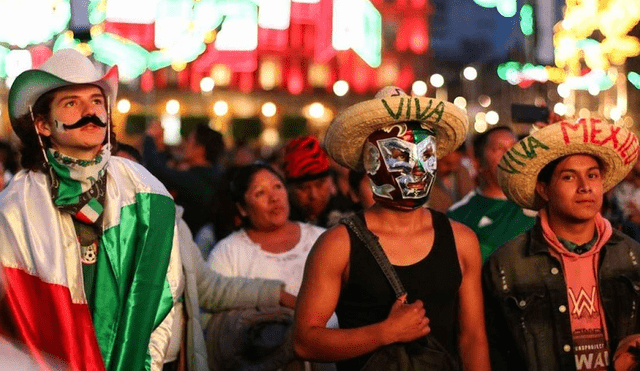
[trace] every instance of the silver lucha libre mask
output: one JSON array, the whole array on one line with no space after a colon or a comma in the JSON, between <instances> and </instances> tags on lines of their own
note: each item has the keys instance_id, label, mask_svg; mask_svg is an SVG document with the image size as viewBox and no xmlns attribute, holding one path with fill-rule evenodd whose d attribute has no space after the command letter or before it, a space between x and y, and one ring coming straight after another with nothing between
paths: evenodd
<instances>
[{"instance_id":1,"label":"silver lucha libre mask","mask_svg":"<svg viewBox=\"0 0 640 371\"><path fill-rule=\"evenodd\" d=\"M373 132L367 139L363 154L364 166L371 183L374 197L377 202L398 209L415 209L425 204L435 179L437 163L435 137L433 132L422 127L419 122L408 122L393 125Z\"/></svg>"}]
</instances>

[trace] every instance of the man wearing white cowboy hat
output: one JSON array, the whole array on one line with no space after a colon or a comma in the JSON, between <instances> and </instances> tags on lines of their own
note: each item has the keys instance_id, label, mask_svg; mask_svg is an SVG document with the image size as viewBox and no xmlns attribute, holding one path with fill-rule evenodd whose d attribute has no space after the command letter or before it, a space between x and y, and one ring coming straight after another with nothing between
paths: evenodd
<instances>
[{"instance_id":1,"label":"man wearing white cowboy hat","mask_svg":"<svg viewBox=\"0 0 640 371\"><path fill-rule=\"evenodd\" d=\"M505 195L521 207L540 211L534 227L498 248L488 259L483 267L483 287L485 294L487 325L493 370L579 370L610 370L616 361L612 356L620 341L627 336L640 332L640 244L613 228L600 214L604 194L625 177L636 161L638 154L638 138L627 129L592 118L574 122L560 121L536 131L513 146L500 160L498 178Z\"/></svg>"},{"instance_id":2,"label":"man wearing white cowboy hat","mask_svg":"<svg viewBox=\"0 0 640 371\"><path fill-rule=\"evenodd\" d=\"M296 308L294 351L303 358L324 361L337 361L338 370L360 370L375 352L390 344L410 342L421 339L428 334L438 341L456 363L461 362L464 370L489 370L489 362L484 323L476 319L483 314L480 278L481 257L477 239L471 230L461 224L448 220L444 214L424 208L435 175L437 159L455 149L465 139L468 124L465 113L449 103L425 97L408 96L399 88L387 87L380 91L374 99L351 106L337 116L328 129L324 141L328 153L337 162L354 170L366 170L377 204L357 216L375 236L406 290L406 294L397 296L371 253L352 230L341 224L325 232L316 243L307 261L304 277ZM324 324L335 310L341 329L327 329Z\"/></svg>"},{"instance_id":3,"label":"man wearing white cowboy hat","mask_svg":"<svg viewBox=\"0 0 640 371\"><path fill-rule=\"evenodd\" d=\"M9 93L9 108L12 127L22 141L22 164L25 169L14 177L9 187L0 194L0 262L9 287L1 303L0 331L22 342L39 358L39 354L49 354L63 361L73 370L127 370L160 369L171 333L172 318L169 314L174 302L177 278L180 272L180 259L174 234L175 206L165 187L141 166L111 155L115 139L111 125L110 110L115 101L118 81L117 66L102 75L90 60L72 48L55 52L40 68L26 71L16 78Z\"/></svg>"}]
</instances>

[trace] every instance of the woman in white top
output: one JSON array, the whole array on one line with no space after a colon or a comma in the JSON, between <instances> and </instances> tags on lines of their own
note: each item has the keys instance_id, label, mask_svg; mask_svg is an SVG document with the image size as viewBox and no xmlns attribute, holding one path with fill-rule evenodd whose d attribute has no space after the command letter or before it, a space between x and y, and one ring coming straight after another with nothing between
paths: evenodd
<instances>
[{"instance_id":1,"label":"woman in white top","mask_svg":"<svg viewBox=\"0 0 640 371\"><path fill-rule=\"evenodd\" d=\"M265 163L255 163L238 169L231 183L231 195L243 220L243 228L233 233L219 242L210 253L207 263L214 270L226 276L241 276L249 278L258 278L277 279L286 282L285 290L293 295L297 295L302 279L305 261L312 246L325 229L304 223L289 221L289 201L284 181L279 173Z\"/></svg>"}]
</instances>

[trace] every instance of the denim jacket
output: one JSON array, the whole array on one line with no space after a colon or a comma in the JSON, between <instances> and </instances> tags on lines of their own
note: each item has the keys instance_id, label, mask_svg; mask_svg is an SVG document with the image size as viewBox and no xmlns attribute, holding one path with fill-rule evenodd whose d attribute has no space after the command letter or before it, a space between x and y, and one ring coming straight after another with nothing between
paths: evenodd
<instances>
[{"instance_id":1,"label":"denim jacket","mask_svg":"<svg viewBox=\"0 0 640 371\"><path fill-rule=\"evenodd\" d=\"M482 276L488 337L493 371L510 370L527 371L571 371L576 369L567 292L561 262L550 254L538 219L532 229L520 235L495 251L484 264ZM607 326L610 347L609 362L620 340L629 334L640 333L640 302L640 244L616 230L600 251L598 280Z\"/></svg>"}]
</instances>

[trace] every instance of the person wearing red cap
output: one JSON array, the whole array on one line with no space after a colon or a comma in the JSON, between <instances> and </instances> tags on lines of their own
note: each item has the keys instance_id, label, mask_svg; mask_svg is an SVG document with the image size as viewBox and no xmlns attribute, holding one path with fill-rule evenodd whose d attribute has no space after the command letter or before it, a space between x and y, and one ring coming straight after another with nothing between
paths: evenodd
<instances>
[{"instance_id":1,"label":"person wearing red cap","mask_svg":"<svg viewBox=\"0 0 640 371\"><path fill-rule=\"evenodd\" d=\"M315 137L308 135L295 138L285 146L284 172L288 186L292 205L291 220L301 221L317 225L325 228L335 225L343 217L352 213L352 205L348 199L337 192L335 183L331 175L329 157Z\"/></svg>"}]
</instances>

